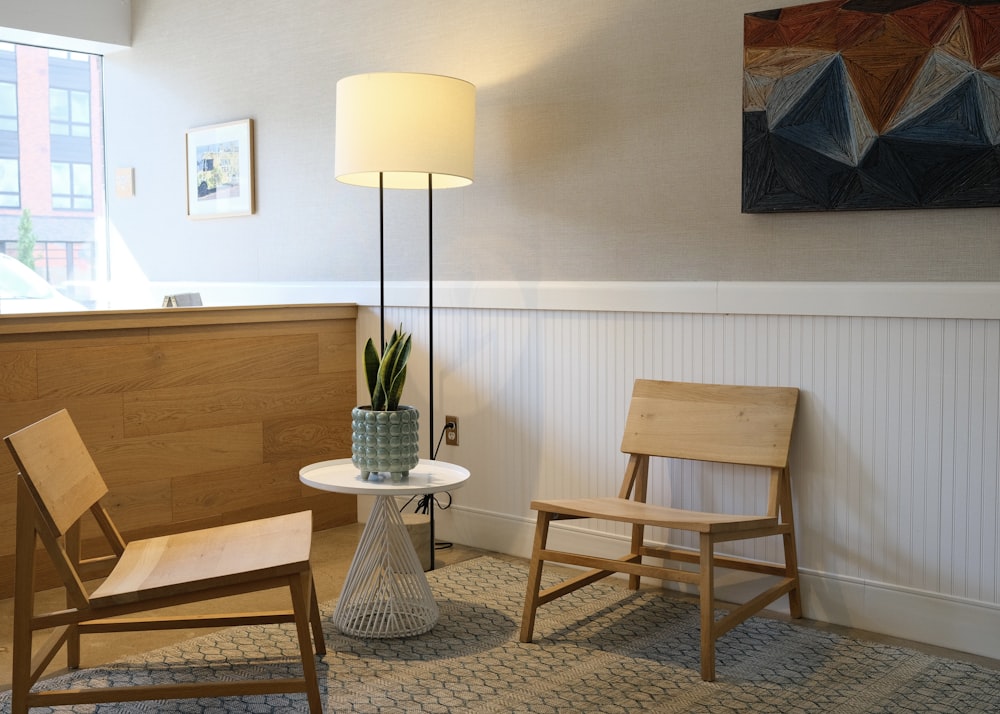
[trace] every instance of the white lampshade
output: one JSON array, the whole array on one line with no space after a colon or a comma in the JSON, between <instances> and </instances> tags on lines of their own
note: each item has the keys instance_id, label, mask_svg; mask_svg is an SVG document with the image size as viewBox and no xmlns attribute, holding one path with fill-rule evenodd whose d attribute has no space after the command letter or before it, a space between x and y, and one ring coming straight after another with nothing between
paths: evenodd
<instances>
[{"instance_id":1,"label":"white lampshade","mask_svg":"<svg viewBox=\"0 0 1000 714\"><path fill-rule=\"evenodd\" d=\"M432 188L448 188L469 185L473 179L475 104L475 86L463 80L437 75L414 73L373 73L347 77L338 81L336 95L336 123L335 176L341 183L378 188L380 172L384 188L423 189L428 188L428 174L432 175Z\"/></svg>"}]
</instances>

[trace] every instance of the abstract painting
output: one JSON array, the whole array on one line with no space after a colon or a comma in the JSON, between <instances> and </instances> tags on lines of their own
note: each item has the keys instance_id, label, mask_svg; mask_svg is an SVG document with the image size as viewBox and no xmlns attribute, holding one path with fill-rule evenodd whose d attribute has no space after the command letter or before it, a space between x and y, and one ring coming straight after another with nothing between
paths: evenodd
<instances>
[{"instance_id":1,"label":"abstract painting","mask_svg":"<svg viewBox=\"0 0 1000 714\"><path fill-rule=\"evenodd\" d=\"M1000 206L1000 2L973 0L832 0L746 14L744 18L743 213L757 213Z\"/></svg>"}]
</instances>

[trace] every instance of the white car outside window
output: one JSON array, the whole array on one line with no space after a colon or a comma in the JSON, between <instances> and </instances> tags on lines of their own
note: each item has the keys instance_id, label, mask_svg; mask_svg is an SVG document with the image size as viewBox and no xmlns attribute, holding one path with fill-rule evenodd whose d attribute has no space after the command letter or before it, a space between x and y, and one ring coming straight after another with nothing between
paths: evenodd
<instances>
[{"instance_id":1,"label":"white car outside window","mask_svg":"<svg viewBox=\"0 0 1000 714\"><path fill-rule=\"evenodd\" d=\"M85 310L83 305L61 294L51 285L35 272L11 256L0 254L0 314L16 314L50 312L71 312Z\"/></svg>"}]
</instances>

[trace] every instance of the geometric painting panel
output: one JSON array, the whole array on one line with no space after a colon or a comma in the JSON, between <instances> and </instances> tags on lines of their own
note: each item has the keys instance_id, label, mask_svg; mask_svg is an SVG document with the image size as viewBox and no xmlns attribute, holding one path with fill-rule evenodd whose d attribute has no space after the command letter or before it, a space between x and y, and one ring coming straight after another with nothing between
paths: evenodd
<instances>
[{"instance_id":1,"label":"geometric painting panel","mask_svg":"<svg viewBox=\"0 0 1000 714\"><path fill-rule=\"evenodd\" d=\"M1000 1L966 0L828 0L744 15L742 212L757 213L1000 206Z\"/></svg>"}]
</instances>

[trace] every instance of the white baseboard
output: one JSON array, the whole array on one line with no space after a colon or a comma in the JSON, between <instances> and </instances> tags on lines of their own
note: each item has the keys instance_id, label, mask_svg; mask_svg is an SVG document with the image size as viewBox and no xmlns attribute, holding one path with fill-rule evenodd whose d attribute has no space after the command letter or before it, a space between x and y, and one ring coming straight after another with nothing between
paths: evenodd
<instances>
[{"instance_id":1,"label":"white baseboard","mask_svg":"<svg viewBox=\"0 0 1000 714\"><path fill-rule=\"evenodd\" d=\"M801 571L804 617L815 620L869 631L973 654L1000 659L1000 639L997 635L1000 609L992 604L943 597L937 594L911 590L890 585L822 573ZM534 534L534 520L454 506L436 514L437 538L476 548L529 558ZM624 540L558 523L550 534L549 543L554 548L579 548L595 554L616 557L622 553ZM719 599L745 600L746 579L741 574L727 575L719 578ZM787 611L785 598L774 604L775 612Z\"/></svg>"}]
</instances>

